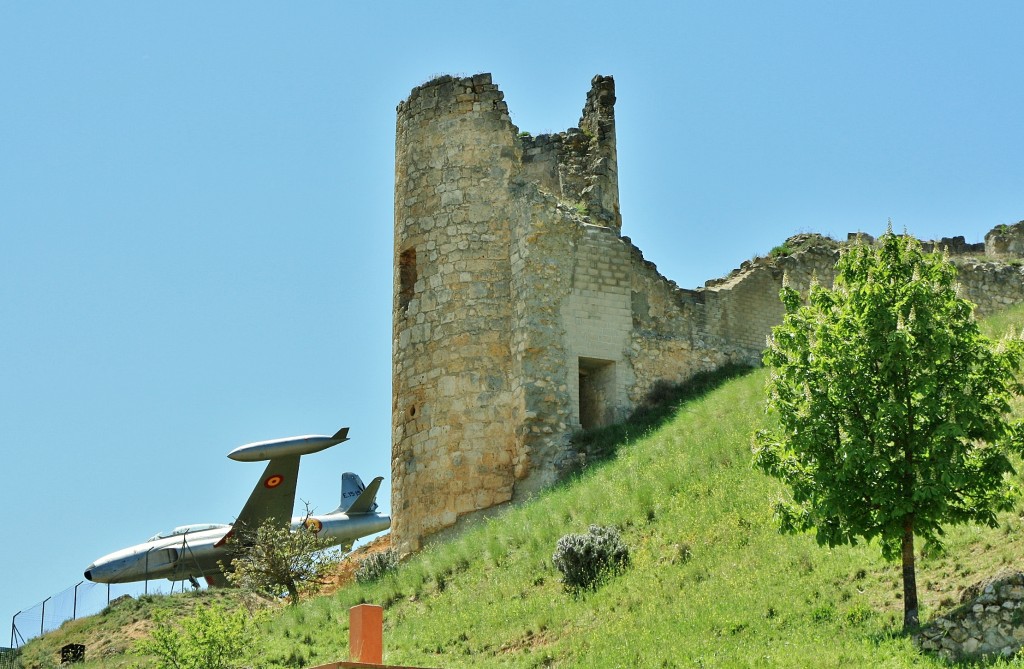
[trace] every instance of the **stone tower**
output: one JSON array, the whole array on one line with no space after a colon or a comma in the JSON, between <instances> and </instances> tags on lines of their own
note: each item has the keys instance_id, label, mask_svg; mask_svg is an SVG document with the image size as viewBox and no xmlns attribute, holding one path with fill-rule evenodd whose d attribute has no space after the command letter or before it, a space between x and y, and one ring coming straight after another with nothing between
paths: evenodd
<instances>
[{"instance_id":1,"label":"stone tower","mask_svg":"<svg viewBox=\"0 0 1024 669\"><path fill-rule=\"evenodd\" d=\"M419 87L398 107L395 190L395 279L393 327L393 509L398 509L392 534L405 551L418 548L420 538L454 524L459 516L509 500L516 466L514 435L508 428L517 420L508 370L511 366L510 258L509 189L521 155L502 95L485 74L468 79L441 78Z\"/></svg>"},{"instance_id":2,"label":"stone tower","mask_svg":"<svg viewBox=\"0 0 1024 669\"><path fill-rule=\"evenodd\" d=\"M534 452L552 450L548 441L563 441L573 417L567 407L537 415L535 395L567 406L573 391L565 380L558 309L541 295L571 281L570 247L584 215L617 234L621 221L618 204L612 78L595 77L579 127L554 136L520 137L497 87L486 74L467 78L441 77L415 89L397 109L396 151L393 364L393 479L394 537L403 550L416 550L422 538L454 524L459 517L506 502L554 477L554 470L540 476ZM558 222L563 225L548 240L537 236Z\"/></svg>"}]
</instances>

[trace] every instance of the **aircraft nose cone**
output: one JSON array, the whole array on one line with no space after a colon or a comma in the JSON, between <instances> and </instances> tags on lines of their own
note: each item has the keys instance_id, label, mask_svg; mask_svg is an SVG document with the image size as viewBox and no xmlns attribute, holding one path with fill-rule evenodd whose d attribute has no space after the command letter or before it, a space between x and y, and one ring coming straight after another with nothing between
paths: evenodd
<instances>
[{"instance_id":1,"label":"aircraft nose cone","mask_svg":"<svg viewBox=\"0 0 1024 669\"><path fill-rule=\"evenodd\" d=\"M92 570L91 565L89 569L88 569L84 572L84 576L87 580L92 581L93 581L91 573Z\"/></svg>"}]
</instances>

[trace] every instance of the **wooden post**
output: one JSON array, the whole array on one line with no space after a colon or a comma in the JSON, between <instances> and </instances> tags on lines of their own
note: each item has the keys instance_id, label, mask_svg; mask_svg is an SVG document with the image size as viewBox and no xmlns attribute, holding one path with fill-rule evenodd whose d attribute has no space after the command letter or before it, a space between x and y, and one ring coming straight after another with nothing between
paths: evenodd
<instances>
[{"instance_id":1,"label":"wooden post","mask_svg":"<svg viewBox=\"0 0 1024 669\"><path fill-rule=\"evenodd\" d=\"M350 608L350 661L369 664L382 664L383 659L382 646L383 607L367 604L362 604Z\"/></svg>"}]
</instances>

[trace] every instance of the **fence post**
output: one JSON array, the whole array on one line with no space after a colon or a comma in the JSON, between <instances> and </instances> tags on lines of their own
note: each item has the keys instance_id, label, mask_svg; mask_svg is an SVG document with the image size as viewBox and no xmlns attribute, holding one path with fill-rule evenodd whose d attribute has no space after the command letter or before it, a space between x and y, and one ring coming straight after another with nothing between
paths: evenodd
<instances>
[{"instance_id":1,"label":"fence post","mask_svg":"<svg viewBox=\"0 0 1024 669\"><path fill-rule=\"evenodd\" d=\"M16 618L24 611L19 611L12 619L12 647L19 647L20 645L24 645L25 641L23 636L17 628L16 625ZM17 643L20 638L20 644Z\"/></svg>"},{"instance_id":2,"label":"fence post","mask_svg":"<svg viewBox=\"0 0 1024 669\"><path fill-rule=\"evenodd\" d=\"M40 632L41 637L44 633L45 611L46 602L52 598L48 597L42 601L42 607L41 613Z\"/></svg>"},{"instance_id":3,"label":"fence post","mask_svg":"<svg viewBox=\"0 0 1024 669\"><path fill-rule=\"evenodd\" d=\"M84 582L81 581L76 584L74 588L73 603L73 613L72 620L77 620L77 588Z\"/></svg>"},{"instance_id":4,"label":"fence post","mask_svg":"<svg viewBox=\"0 0 1024 669\"><path fill-rule=\"evenodd\" d=\"M369 664L382 664L382 635L383 607L367 604L361 604L350 608L350 661Z\"/></svg>"}]
</instances>

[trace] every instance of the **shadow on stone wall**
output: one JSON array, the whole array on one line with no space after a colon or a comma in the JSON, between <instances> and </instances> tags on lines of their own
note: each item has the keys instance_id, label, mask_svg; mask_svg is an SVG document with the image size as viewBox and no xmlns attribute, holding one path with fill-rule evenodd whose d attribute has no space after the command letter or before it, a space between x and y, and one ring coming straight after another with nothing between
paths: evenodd
<instances>
[{"instance_id":1,"label":"shadow on stone wall","mask_svg":"<svg viewBox=\"0 0 1024 669\"><path fill-rule=\"evenodd\" d=\"M567 468L560 478L560 482L573 477L587 466L613 457L619 448L658 428L671 419L684 403L702 397L730 380L751 372L754 368L748 365L730 364L711 371L700 373L681 383L657 382L643 402L624 422L608 426L575 433L570 439L570 449L576 452L576 459L572 467Z\"/></svg>"}]
</instances>

